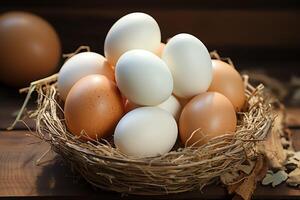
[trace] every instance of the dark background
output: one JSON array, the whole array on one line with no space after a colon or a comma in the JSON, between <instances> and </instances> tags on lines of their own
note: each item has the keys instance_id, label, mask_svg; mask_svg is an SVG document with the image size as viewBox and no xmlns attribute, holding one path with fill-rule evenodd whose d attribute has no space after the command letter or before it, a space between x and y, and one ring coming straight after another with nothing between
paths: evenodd
<instances>
[{"instance_id":1,"label":"dark background","mask_svg":"<svg viewBox=\"0 0 300 200\"><path fill-rule=\"evenodd\" d=\"M269 66L269 71L273 68L287 68L299 71L297 66L300 54L300 5L297 0L294 1L290 0L281 1L275 0L271 1L251 0L253 1L230 0L223 1L217 0L166 0L162 1L156 0L147 1L137 0L129 0L125 1L119 0L60 0L28 0L24 1L10 0L1 0L0 7L0 13L13 10L20 10L33 12L43 17L53 25L59 34L63 47L63 52L65 53L74 51L79 45L87 45L91 46L92 50L103 54L103 47L105 36L109 29L116 20L125 14L136 11L140 11L145 12L153 16L158 22L161 29L163 42L177 33L186 32L193 34L199 38L211 50L217 49L221 55L232 58L238 64L239 68L247 68Z\"/></svg>"},{"instance_id":2,"label":"dark background","mask_svg":"<svg viewBox=\"0 0 300 200\"><path fill-rule=\"evenodd\" d=\"M280 100L289 105L300 105L300 4L299 0L223 0L149 0L145 1L139 0L0 0L0 14L9 11L19 10L32 12L44 18L52 24L58 33L62 44L62 53L74 52L81 44L90 46L91 50L103 54L104 39L109 29L118 19L126 14L139 11L148 13L156 19L161 29L163 42L178 33L186 32L197 36L207 47L210 51L216 50L224 57L230 57L238 70L242 73L246 73L253 79L259 79L258 81L278 91ZM3 95L20 96L16 88L12 89L5 86L0 81L0 90ZM271 82L263 76L266 75L278 81Z\"/></svg>"}]
</instances>

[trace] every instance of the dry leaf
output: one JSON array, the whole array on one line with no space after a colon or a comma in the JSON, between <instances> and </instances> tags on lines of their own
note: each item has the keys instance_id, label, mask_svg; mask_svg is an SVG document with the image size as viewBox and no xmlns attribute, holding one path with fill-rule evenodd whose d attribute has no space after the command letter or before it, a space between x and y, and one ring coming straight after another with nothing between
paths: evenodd
<instances>
[{"instance_id":1,"label":"dry leaf","mask_svg":"<svg viewBox=\"0 0 300 200\"><path fill-rule=\"evenodd\" d=\"M238 169L238 170L243 172L248 175L250 174L255 166L256 162L254 161L249 160L248 163L250 164L244 164L239 166Z\"/></svg>"},{"instance_id":2,"label":"dry leaf","mask_svg":"<svg viewBox=\"0 0 300 200\"><path fill-rule=\"evenodd\" d=\"M254 176L249 176L248 178L244 180L244 181L235 191L235 193L241 197L245 200L250 200L256 187L256 183L255 178Z\"/></svg>"},{"instance_id":3,"label":"dry leaf","mask_svg":"<svg viewBox=\"0 0 300 200\"><path fill-rule=\"evenodd\" d=\"M244 179L244 180L239 186L235 185L229 189L233 192L233 188L236 194L245 200L250 200L253 193L256 187L257 179L257 177L260 173L265 167L266 163L264 160L263 156L260 155L257 159L254 168L249 176Z\"/></svg>"},{"instance_id":4,"label":"dry leaf","mask_svg":"<svg viewBox=\"0 0 300 200\"><path fill-rule=\"evenodd\" d=\"M231 171L233 172L229 172L222 175L220 177L221 182L226 185L229 185L241 179L243 177L240 177L240 173L239 175L238 171Z\"/></svg>"},{"instance_id":5,"label":"dry leaf","mask_svg":"<svg viewBox=\"0 0 300 200\"><path fill-rule=\"evenodd\" d=\"M298 168L296 168L296 169L292 171L292 172L288 174L287 184L291 186L296 186L300 185L300 169Z\"/></svg>"},{"instance_id":6,"label":"dry leaf","mask_svg":"<svg viewBox=\"0 0 300 200\"><path fill-rule=\"evenodd\" d=\"M227 190L229 194L233 194L240 185L242 183L239 182L231 185L229 185L227 186Z\"/></svg>"},{"instance_id":7,"label":"dry leaf","mask_svg":"<svg viewBox=\"0 0 300 200\"><path fill-rule=\"evenodd\" d=\"M288 176L288 175L285 171L281 170L280 170L275 173L272 173L274 172L269 170L266 175L262 182L263 185L267 185L272 184L272 187L274 187L278 185L286 180L287 180Z\"/></svg>"},{"instance_id":8,"label":"dry leaf","mask_svg":"<svg viewBox=\"0 0 300 200\"><path fill-rule=\"evenodd\" d=\"M299 160L296 159L298 158L292 157L286 161L285 165L293 164L297 166L298 168L300 164Z\"/></svg>"},{"instance_id":9,"label":"dry leaf","mask_svg":"<svg viewBox=\"0 0 300 200\"><path fill-rule=\"evenodd\" d=\"M270 185L268 184L272 183L273 179L273 172L270 170L268 170L266 175L262 182L263 185Z\"/></svg>"},{"instance_id":10,"label":"dry leaf","mask_svg":"<svg viewBox=\"0 0 300 200\"><path fill-rule=\"evenodd\" d=\"M220 176L220 178L223 184L228 185L233 185L237 182L238 182L242 181L245 176L250 174L252 171L254 167L256 162L255 161L248 160L248 161L244 162L248 164L242 164L232 171L224 174Z\"/></svg>"},{"instance_id":11,"label":"dry leaf","mask_svg":"<svg viewBox=\"0 0 300 200\"><path fill-rule=\"evenodd\" d=\"M269 168L268 162L267 161L265 157L263 159L262 167L259 172L259 173L256 174L256 180L257 182L262 181L262 180L266 175Z\"/></svg>"},{"instance_id":12,"label":"dry leaf","mask_svg":"<svg viewBox=\"0 0 300 200\"><path fill-rule=\"evenodd\" d=\"M285 137L281 137L281 143L284 149L286 149L293 150L292 146L292 142L287 140Z\"/></svg>"},{"instance_id":13,"label":"dry leaf","mask_svg":"<svg viewBox=\"0 0 300 200\"><path fill-rule=\"evenodd\" d=\"M284 165L285 169L286 172L289 173L294 170L298 167L300 166L300 163L297 157L299 156L294 154L296 154L296 152L292 150L285 150L285 151L287 158Z\"/></svg>"},{"instance_id":14,"label":"dry leaf","mask_svg":"<svg viewBox=\"0 0 300 200\"><path fill-rule=\"evenodd\" d=\"M287 159L284 165L286 169L287 172L289 173L299 167L300 167L300 152L289 152L288 151L287 156L288 154Z\"/></svg>"},{"instance_id":15,"label":"dry leaf","mask_svg":"<svg viewBox=\"0 0 300 200\"><path fill-rule=\"evenodd\" d=\"M294 152L294 155L290 158L295 160L297 161L300 161L300 151L296 152Z\"/></svg>"},{"instance_id":16,"label":"dry leaf","mask_svg":"<svg viewBox=\"0 0 300 200\"><path fill-rule=\"evenodd\" d=\"M298 163L295 163L291 162L286 164L285 165L285 170L288 174L295 170L298 166L297 167Z\"/></svg>"},{"instance_id":17,"label":"dry leaf","mask_svg":"<svg viewBox=\"0 0 300 200\"><path fill-rule=\"evenodd\" d=\"M285 153L288 160L291 156L292 158L295 154L295 151L291 150L284 150Z\"/></svg>"},{"instance_id":18,"label":"dry leaf","mask_svg":"<svg viewBox=\"0 0 300 200\"><path fill-rule=\"evenodd\" d=\"M266 140L259 145L258 150L264 155L265 155L269 162L271 168L277 169L281 169L286 159L286 154L281 142L281 138L284 137L283 124L285 116L284 108L280 105L279 104L279 109L276 110L274 114L277 116L274 121L274 123L270 133L267 137Z\"/></svg>"}]
</instances>

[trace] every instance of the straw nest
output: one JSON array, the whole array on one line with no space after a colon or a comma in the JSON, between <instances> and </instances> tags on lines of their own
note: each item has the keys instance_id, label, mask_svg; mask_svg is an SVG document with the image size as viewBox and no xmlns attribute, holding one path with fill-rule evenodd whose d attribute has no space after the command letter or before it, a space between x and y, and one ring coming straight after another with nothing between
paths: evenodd
<instances>
[{"instance_id":1,"label":"straw nest","mask_svg":"<svg viewBox=\"0 0 300 200\"><path fill-rule=\"evenodd\" d=\"M200 190L206 185L218 180L221 175L237 168L246 160L253 159L258 155L256 148L258 143L265 139L272 125L273 118L271 114L271 107L265 93L262 85L254 87L249 84L247 76L243 76L245 85L245 93L247 97L247 112L238 113L238 126L234 136L226 133L222 136L212 139L206 144L198 148L183 148L178 145L170 152L164 155L157 157L140 159L129 157L119 152L110 141L101 140L103 141L82 142L75 136L68 131L65 124L63 110L57 92L57 74L52 76L32 83L29 92L37 91L38 94L37 109L30 113L30 117L34 117L36 121L37 135L42 139L49 143L54 151L60 155L78 172L90 183L95 186L103 189L126 193L148 195L156 195L185 192L185 191ZM220 59L217 54L212 53L213 57Z\"/></svg>"}]
</instances>

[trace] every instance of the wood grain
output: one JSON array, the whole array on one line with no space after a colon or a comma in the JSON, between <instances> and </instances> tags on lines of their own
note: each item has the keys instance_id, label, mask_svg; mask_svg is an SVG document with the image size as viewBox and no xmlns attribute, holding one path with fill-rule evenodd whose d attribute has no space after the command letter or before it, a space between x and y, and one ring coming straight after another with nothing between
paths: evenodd
<instances>
[{"instance_id":1,"label":"wood grain","mask_svg":"<svg viewBox=\"0 0 300 200\"><path fill-rule=\"evenodd\" d=\"M44 160L44 164L37 166L36 162L49 147L49 146L31 135L26 131L14 131L10 132L0 132L0 196L16 196L59 195L66 193L66 195L70 195L75 194L80 195L80 185L73 184L72 174L70 172L66 167L62 167L61 163L55 159L55 153L50 153Z\"/></svg>"},{"instance_id":2,"label":"wood grain","mask_svg":"<svg viewBox=\"0 0 300 200\"><path fill-rule=\"evenodd\" d=\"M42 164L37 166L35 162L49 147L47 143L41 142L36 138L28 134L28 131L14 131L10 132L2 131L0 133L0 198L5 197L25 197L29 198L42 197L49 199L79 199L86 198L97 199L101 198L108 199L119 199L122 195L114 192L108 192L93 188L84 181L71 172L70 168L63 163L55 153L51 153L44 158ZM226 191L223 187L213 185L205 188L202 193L199 191L184 193L176 195L170 195L151 197L143 197L143 199L219 199L230 198L231 196L227 195ZM297 199L300 195L300 190L288 187L284 184L275 188L259 186L254 194L254 199ZM293 135L297 149L300 150L300 130L293 130ZM129 195L122 198L127 199L139 199L142 197Z\"/></svg>"}]
</instances>

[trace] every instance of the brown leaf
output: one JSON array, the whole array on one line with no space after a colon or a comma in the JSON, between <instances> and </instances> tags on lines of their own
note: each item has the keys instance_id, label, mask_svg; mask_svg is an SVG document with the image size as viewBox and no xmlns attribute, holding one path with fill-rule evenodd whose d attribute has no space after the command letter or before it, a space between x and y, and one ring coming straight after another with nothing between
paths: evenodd
<instances>
[{"instance_id":1,"label":"brown leaf","mask_svg":"<svg viewBox=\"0 0 300 200\"><path fill-rule=\"evenodd\" d=\"M239 171L231 171L233 172L228 172L224 174L223 173L220 177L221 182L226 185L232 184L233 183L239 180L241 180L242 177L241 176L238 172Z\"/></svg>"},{"instance_id":2,"label":"brown leaf","mask_svg":"<svg viewBox=\"0 0 300 200\"><path fill-rule=\"evenodd\" d=\"M259 172L256 176L256 181L258 182L262 180L265 176L269 168L268 162L266 158L264 156L263 158L263 162L262 167Z\"/></svg>"},{"instance_id":3,"label":"brown leaf","mask_svg":"<svg viewBox=\"0 0 300 200\"><path fill-rule=\"evenodd\" d=\"M252 161L250 160L249 159L248 164L242 164L242 165L238 167L238 170L243 172L248 175L251 173L255 166L256 161Z\"/></svg>"},{"instance_id":4,"label":"brown leaf","mask_svg":"<svg viewBox=\"0 0 300 200\"><path fill-rule=\"evenodd\" d=\"M228 185L227 187L227 190L229 194L233 194L238 187L239 187L241 183L239 182L232 185Z\"/></svg>"},{"instance_id":5,"label":"brown leaf","mask_svg":"<svg viewBox=\"0 0 300 200\"><path fill-rule=\"evenodd\" d=\"M256 187L256 183L255 178L254 176L250 176L246 179L245 179L243 183L236 189L235 193L242 197L245 200L250 200L253 193Z\"/></svg>"},{"instance_id":6,"label":"brown leaf","mask_svg":"<svg viewBox=\"0 0 300 200\"><path fill-rule=\"evenodd\" d=\"M235 185L235 184L240 182L247 176L251 173L254 168L256 161L252 161L250 160L242 164L235 169L234 169L230 172L228 172L224 174L223 173L220 177L221 182L226 185Z\"/></svg>"},{"instance_id":7,"label":"brown leaf","mask_svg":"<svg viewBox=\"0 0 300 200\"><path fill-rule=\"evenodd\" d=\"M258 180L257 176L259 176L262 170L265 170L264 164L265 165L264 159L262 155L260 155L257 159L255 166L251 174L237 187L236 185L228 189L232 190L229 192L233 192L233 188L237 196L238 196L245 200L250 200L253 193L256 188L256 184Z\"/></svg>"},{"instance_id":8,"label":"brown leaf","mask_svg":"<svg viewBox=\"0 0 300 200\"><path fill-rule=\"evenodd\" d=\"M282 168L284 163L286 159L286 154L281 143L281 135L284 136L283 125L284 120L285 116L284 110L280 107L274 112L275 116L277 116L274 121L273 126L270 133L267 137L266 140L259 145L258 150L267 158L271 168L278 169Z\"/></svg>"},{"instance_id":9,"label":"brown leaf","mask_svg":"<svg viewBox=\"0 0 300 200\"><path fill-rule=\"evenodd\" d=\"M291 186L296 186L300 185L300 168L297 168L294 170L289 174L288 175L287 184Z\"/></svg>"},{"instance_id":10,"label":"brown leaf","mask_svg":"<svg viewBox=\"0 0 300 200\"><path fill-rule=\"evenodd\" d=\"M273 188L274 187L275 187L283 182L288 178L288 175L285 171L281 170L280 170L275 173L272 172L274 171L268 171L268 172L265 177L262 181L263 186L264 185L268 185L271 184Z\"/></svg>"}]
</instances>

